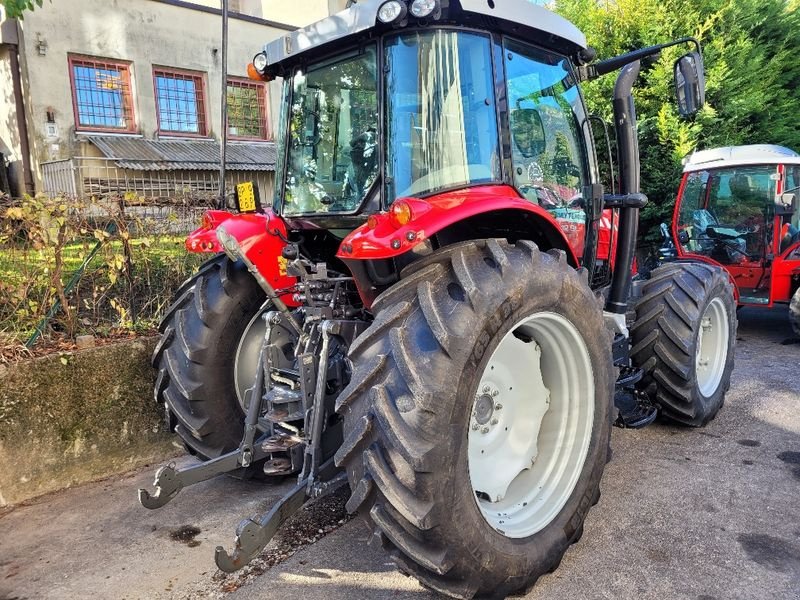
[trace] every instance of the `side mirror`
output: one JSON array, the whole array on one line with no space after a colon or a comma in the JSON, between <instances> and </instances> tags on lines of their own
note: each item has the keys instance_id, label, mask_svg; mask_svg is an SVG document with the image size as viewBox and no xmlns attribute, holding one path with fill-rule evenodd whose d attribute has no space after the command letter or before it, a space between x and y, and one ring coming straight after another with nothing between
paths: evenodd
<instances>
[{"instance_id":1,"label":"side mirror","mask_svg":"<svg viewBox=\"0 0 800 600\"><path fill-rule=\"evenodd\" d=\"M546 148L546 140L544 127L540 116L538 110L531 108L518 108L510 111L510 126L514 142L520 152L525 158L529 158L537 156L543 153Z\"/></svg>"},{"instance_id":2,"label":"side mirror","mask_svg":"<svg viewBox=\"0 0 800 600\"><path fill-rule=\"evenodd\" d=\"M800 210L800 200L796 193L791 192L782 194L780 200L777 204L776 211L778 215L783 216L791 215Z\"/></svg>"},{"instance_id":3,"label":"side mirror","mask_svg":"<svg viewBox=\"0 0 800 600\"><path fill-rule=\"evenodd\" d=\"M705 103L705 76L702 55L697 52L691 52L678 59L674 66L674 80L679 114L684 117L696 114Z\"/></svg>"},{"instance_id":4,"label":"side mirror","mask_svg":"<svg viewBox=\"0 0 800 600\"><path fill-rule=\"evenodd\" d=\"M688 244L690 240L690 236L686 230L682 230L678 232L678 240L681 245L684 246Z\"/></svg>"}]
</instances>

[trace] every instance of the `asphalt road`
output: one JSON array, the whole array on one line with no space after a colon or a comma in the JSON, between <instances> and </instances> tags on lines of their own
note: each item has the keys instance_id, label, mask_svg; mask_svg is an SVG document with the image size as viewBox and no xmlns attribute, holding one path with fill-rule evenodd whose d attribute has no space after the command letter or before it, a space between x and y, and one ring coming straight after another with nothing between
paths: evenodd
<instances>
[{"instance_id":1,"label":"asphalt road","mask_svg":"<svg viewBox=\"0 0 800 600\"><path fill-rule=\"evenodd\" d=\"M719 600L738 599L800 600L800 343L784 344L791 336L785 312L742 309L733 385L718 419L700 431L656 424L640 431L613 430L614 455L602 481L602 498L589 514L582 540L568 551L558 571L539 580L527 599L561 598L580 599L610 598ZM150 482L150 470L50 495L0 516L0 600L67 599L293 599L421 599L434 598L414 581L398 573L379 548L365 545L366 531L358 520L342 523L342 500L336 496L300 517L254 567L225 578L213 568L213 548L219 544L229 547L238 518L267 509L292 483L275 486L223 478L183 491L170 505L158 511L148 512L136 503L135 489Z\"/></svg>"}]
</instances>

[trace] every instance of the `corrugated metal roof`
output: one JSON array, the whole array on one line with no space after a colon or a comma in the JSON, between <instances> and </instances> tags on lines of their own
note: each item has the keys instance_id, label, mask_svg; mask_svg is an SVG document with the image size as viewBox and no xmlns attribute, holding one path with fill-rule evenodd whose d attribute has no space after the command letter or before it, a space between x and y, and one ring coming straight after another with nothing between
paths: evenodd
<instances>
[{"instance_id":1,"label":"corrugated metal roof","mask_svg":"<svg viewBox=\"0 0 800 600\"><path fill-rule=\"evenodd\" d=\"M118 167L135 170L153 171L162 170L218 170L219 166L220 145L216 140L149 140L138 138L119 136L87 136L88 140L99 149L104 156L114 160ZM276 145L272 142L229 142L227 149L226 168L235 171L274 171L276 163Z\"/></svg>"}]
</instances>

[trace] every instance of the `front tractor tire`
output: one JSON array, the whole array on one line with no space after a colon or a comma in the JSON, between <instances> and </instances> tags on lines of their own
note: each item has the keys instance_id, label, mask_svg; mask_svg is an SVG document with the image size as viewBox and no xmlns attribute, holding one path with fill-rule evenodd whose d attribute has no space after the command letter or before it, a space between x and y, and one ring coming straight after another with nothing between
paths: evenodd
<instances>
[{"instance_id":1,"label":"front tractor tire","mask_svg":"<svg viewBox=\"0 0 800 600\"><path fill-rule=\"evenodd\" d=\"M667 264L652 271L650 279L643 285L641 298L637 301L635 322L631 329L632 346L631 355L633 363L644 370L643 386L659 408L660 414L670 420L694 427L704 426L714 418L723 404L733 369L737 325L736 308L732 284L725 270L703 263L678 262Z\"/></svg>"},{"instance_id":2,"label":"front tractor tire","mask_svg":"<svg viewBox=\"0 0 800 600\"><path fill-rule=\"evenodd\" d=\"M161 337L153 356L153 366L158 370L154 392L155 400L166 409L168 425L182 440L190 452L202 459L213 459L238 447L243 436L244 414L240 397L252 383L258 365L258 349L266 326L260 318L266 298L265 294L241 262L234 262L224 255L218 255L205 263L194 276L184 283L160 325Z\"/></svg>"},{"instance_id":3,"label":"front tractor tire","mask_svg":"<svg viewBox=\"0 0 800 600\"><path fill-rule=\"evenodd\" d=\"M795 292L790 303L789 310L789 316L791 325L795 335L800 339L800 287Z\"/></svg>"},{"instance_id":4,"label":"front tractor tire","mask_svg":"<svg viewBox=\"0 0 800 600\"><path fill-rule=\"evenodd\" d=\"M351 345L352 379L337 401L337 410L344 416L345 440L336 456L337 464L345 466L352 492L346 508L360 513L402 571L416 577L424 586L457 599L481 595L502 596L530 587L540 576L556 568L569 545L579 539L588 510L597 499L609 445L614 378L610 334L604 325L602 311L584 273L572 269L562 251L540 252L533 243L489 240L463 243L438 251L410 266L399 282L376 299L374 323Z\"/></svg>"}]
</instances>

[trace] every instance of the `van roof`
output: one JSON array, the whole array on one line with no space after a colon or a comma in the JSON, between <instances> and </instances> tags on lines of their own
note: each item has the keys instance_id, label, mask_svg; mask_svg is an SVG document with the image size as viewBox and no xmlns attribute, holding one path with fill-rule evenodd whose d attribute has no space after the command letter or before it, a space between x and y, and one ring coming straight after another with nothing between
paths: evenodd
<instances>
[{"instance_id":1,"label":"van roof","mask_svg":"<svg viewBox=\"0 0 800 600\"><path fill-rule=\"evenodd\" d=\"M800 155L796 152L783 146L767 144L759 144L755 145L729 146L694 152L684 160L684 172L690 172L715 168L745 165L768 164L800 164Z\"/></svg>"}]
</instances>

